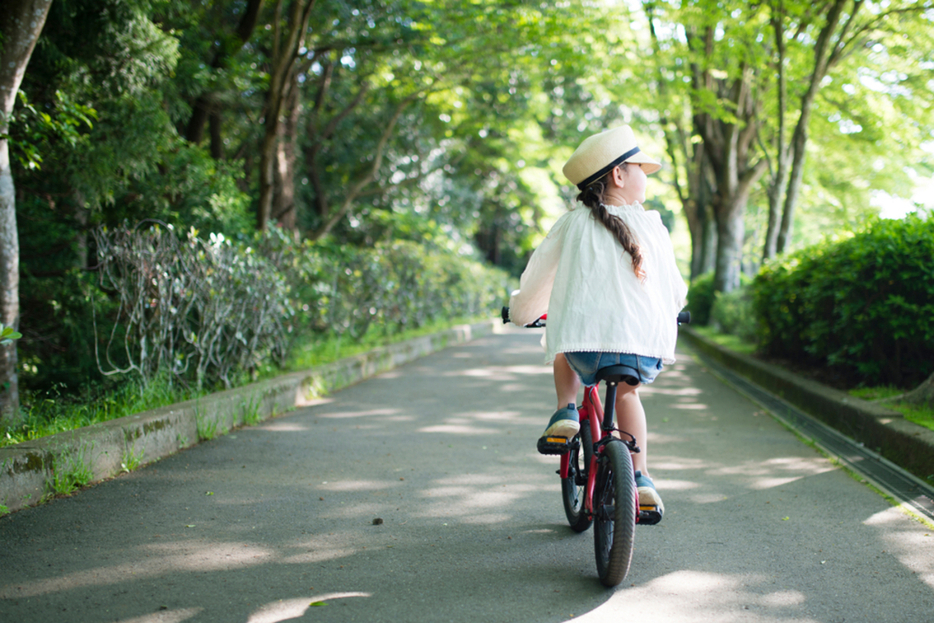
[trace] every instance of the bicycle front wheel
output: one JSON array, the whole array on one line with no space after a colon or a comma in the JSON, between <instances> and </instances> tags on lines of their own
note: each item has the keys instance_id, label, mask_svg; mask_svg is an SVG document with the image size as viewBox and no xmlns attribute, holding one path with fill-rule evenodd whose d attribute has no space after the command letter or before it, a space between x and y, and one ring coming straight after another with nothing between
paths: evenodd
<instances>
[{"instance_id":1,"label":"bicycle front wheel","mask_svg":"<svg viewBox=\"0 0 934 623\"><path fill-rule=\"evenodd\" d=\"M631 564L636 518L636 495L632 461L628 449L621 441L610 441L605 448L603 457L598 466L594 496L594 538L596 562L600 581L607 587L617 586L627 575Z\"/></svg>"},{"instance_id":2,"label":"bicycle front wheel","mask_svg":"<svg viewBox=\"0 0 934 623\"><path fill-rule=\"evenodd\" d=\"M581 428L578 436L575 440L575 446L570 451L568 477L562 480L562 498L567 519L572 530L576 532L584 532L592 525L592 519L585 510L584 499L586 494L587 474L593 452L592 434L587 421L581 421Z\"/></svg>"}]
</instances>

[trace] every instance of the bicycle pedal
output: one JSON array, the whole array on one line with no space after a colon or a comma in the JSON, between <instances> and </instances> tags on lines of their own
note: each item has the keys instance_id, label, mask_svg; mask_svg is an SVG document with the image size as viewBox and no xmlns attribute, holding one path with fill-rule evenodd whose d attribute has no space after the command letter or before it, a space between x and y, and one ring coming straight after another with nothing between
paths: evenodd
<instances>
[{"instance_id":1,"label":"bicycle pedal","mask_svg":"<svg viewBox=\"0 0 934 623\"><path fill-rule=\"evenodd\" d=\"M538 439L537 448L539 453L545 455L560 455L568 452L570 448L569 439L564 437L542 437Z\"/></svg>"},{"instance_id":2,"label":"bicycle pedal","mask_svg":"<svg viewBox=\"0 0 934 623\"><path fill-rule=\"evenodd\" d=\"M662 513L657 510L657 507L652 506L650 507L646 507L640 506L638 523L646 525L654 525L659 523L662 518Z\"/></svg>"}]
</instances>

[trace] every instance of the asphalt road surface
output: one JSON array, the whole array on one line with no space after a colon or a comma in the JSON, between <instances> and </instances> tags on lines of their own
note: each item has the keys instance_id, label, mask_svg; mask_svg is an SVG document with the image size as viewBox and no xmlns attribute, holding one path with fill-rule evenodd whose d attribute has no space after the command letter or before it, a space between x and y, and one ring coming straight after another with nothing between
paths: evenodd
<instances>
[{"instance_id":1,"label":"asphalt road surface","mask_svg":"<svg viewBox=\"0 0 934 623\"><path fill-rule=\"evenodd\" d=\"M769 416L704 370L687 352L641 393L649 418L650 468L668 509L662 524L638 527L631 574L619 588L606 590L596 579L592 533L573 534L564 522L556 458L537 455L534 443L555 407L550 368L543 366L537 331L514 330L437 353L253 428L242 429L67 498L0 518L0 622L276 622L280 621L445 622L651 621L656 622L934 622L934 529L915 520L798 439Z\"/></svg>"}]
</instances>

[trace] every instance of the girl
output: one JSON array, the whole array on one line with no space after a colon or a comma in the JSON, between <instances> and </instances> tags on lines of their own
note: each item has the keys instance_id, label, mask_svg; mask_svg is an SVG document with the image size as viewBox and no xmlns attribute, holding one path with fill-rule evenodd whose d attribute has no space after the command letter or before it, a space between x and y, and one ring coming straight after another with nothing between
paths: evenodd
<instances>
[{"instance_id":1,"label":"girl","mask_svg":"<svg viewBox=\"0 0 934 623\"><path fill-rule=\"evenodd\" d=\"M561 217L532 256L510 301L510 319L518 325L529 324L547 312L546 363L553 362L558 407L542 436L574 437L580 428L575 404L580 384L595 385L595 371L611 365L627 365L642 383L651 383L665 364L675 363L676 317L684 305L687 288L676 266L670 239L657 211L644 211L646 176L659 170L662 165L639 150L632 129L627 124L586 138L563 167L563 174L581 190L577 198L586 208L573 209ZM661 515L665 508L649 475L647 464L647 425L637 386L620 383L615 408L619 428L635 436L643 452L633 455L640 505L654 506Z\"/></svg>"}]
</instances>

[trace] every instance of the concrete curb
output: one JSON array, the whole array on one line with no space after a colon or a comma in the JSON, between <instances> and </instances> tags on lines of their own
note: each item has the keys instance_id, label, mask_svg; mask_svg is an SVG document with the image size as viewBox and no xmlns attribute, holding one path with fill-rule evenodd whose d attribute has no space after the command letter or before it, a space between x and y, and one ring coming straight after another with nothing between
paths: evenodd
<instances>
[{"instance_id":1,"label":"concrete curb","mask_svg":"<svg viewBox=\"0 0 934 623\"><path fill-rule=\"evenodd\" d=\"M342 388L455 344L460 344L494 332L499 323L492 320L471 325L461 325L446 331L379 348L329 364L205 396L200 399L172 405L99 424L0 449L0 505L6 506L10 512L40 503L68 486L68 480L94 483L158 460L201 441L225 434L237 426L254 424L302 405L308 400Z\"/></svg>"},{"instance_id":2,"label":"concrete curb","mask_svg":"<svg viewBox=\"0 0 934 623\"><path fill-rule=\"evenodd\" d=\"M934 431L906 420L901 413L854 397L846 393L797 376L784 369L727 349L710 341L688 327L680 327L679 332L701 354L741 375L820 421L882 455L887 459L922 478L934 473Z\"/></svg>"}]
</instances>

